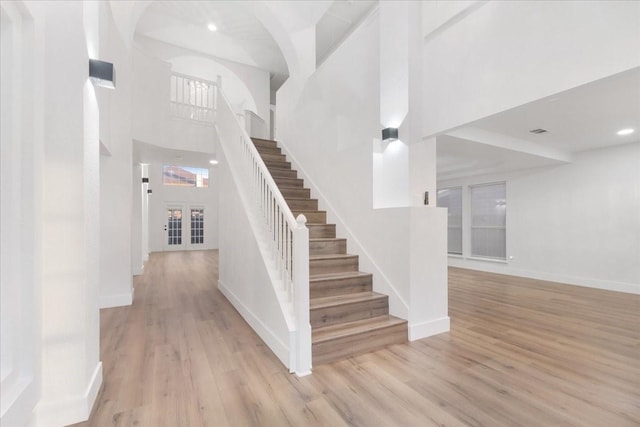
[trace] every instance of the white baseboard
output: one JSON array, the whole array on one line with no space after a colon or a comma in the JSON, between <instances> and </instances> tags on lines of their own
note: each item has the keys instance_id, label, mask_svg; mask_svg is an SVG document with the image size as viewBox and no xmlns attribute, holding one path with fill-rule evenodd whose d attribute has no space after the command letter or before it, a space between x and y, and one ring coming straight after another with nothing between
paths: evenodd
<instances>
[{"instance_id":1,"label":"white baseboard","mask_svg":"<svg viewBox=\"0 0 640 427\"><path fill-rule=\"evenodd\" d=\"M413 341L450 331L450 319L448 316L443 318L422 322L409 324L408 329L409 341Z\"/></svg>"},{"instance_id":2,"label":"white baseboard","mask_svg":"<svg viewBox=\"0 0 640 427\"><path fill-rule=\"evenodd\" d=\"M99 301L99 309L117 307L131 305L133 302L133 288L132 291L128 293L118 295L114 295L100 296Z\"/></svg>"},{"instance_id":3,"label":"white baseboard","mask_svg":"<svg viewBox=\"0 0 640 427\"><path fill-rule=\"evenodd\" d=\"M102 363L99 361L83 395L58 399L53 398L40 401L34 410L35 414L35 426L60 426L78 423L88 419L100 388L102 384Z\"/></svg>"},{"instance_id":4,"label":"white baseboard","mask_svg":"<svg viewBox=\"0 0 640 427\"><path fill-rule=\"evenodd\" d=\"M32 375L15 378L5 378L2 382L2 397L0 407L0 426L13 426L28 425L32 418L33 410L37 403L40 391Z\"/></svg>"},{"instance_id":5,"label":"white baseboard","mask_svg":"<svg viewBox=\"0 0 640 427\"><path fill-rule=\"evenodd\" d=\"M528 278L578 286L621 292L636 294L640 294L640 284L635 284L631 283L589 278L546 272L516 269L503 264L484 263L484 261L469 260L472 262L463 259L449 257L448 266L473 270Z\"/></svg>"},{"instance_id":6,"label":"white baseboard","mask_svg":"<svg viewBox=\"0 0 640 427\"><path fill-rule=\"evenodd\" d=\"M144 264L140 266L136 268L137 267L133 267L132 270L132 275L134 276L138 276L143 274L144 272Z\"/></svg>"},{"instance_id":7,"label":"white baseboard","mask_svg":"<svg viewBox=\"0 0 640 427\"><path fill-rule=\"evenodd\" d=\"M289 348L258 318L243 304L231 290L220 281L218 281L218 288L253 329L287 368L291 369L290 360Z\"/></svg>"}]
</instances>

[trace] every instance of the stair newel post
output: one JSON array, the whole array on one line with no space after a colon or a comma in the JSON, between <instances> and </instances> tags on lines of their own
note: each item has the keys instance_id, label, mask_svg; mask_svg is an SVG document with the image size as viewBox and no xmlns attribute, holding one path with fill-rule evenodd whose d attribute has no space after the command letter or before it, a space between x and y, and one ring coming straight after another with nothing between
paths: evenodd
<instances>
[{"instance_id":1,"label":"stair newel post","mask_svg":"<svg viewBox=\"0 0 640 427\"><path fill-rule=\"evenodd\" d=\"M306 226L307 220L305 216L301 214L295 219L297 223L293 235L293 294L297 333L296 365L295 369L298 376L306 375L311 373L312 361L311 329L310 322L309 285L309 231Z\"/></svg>"}]
</instances>

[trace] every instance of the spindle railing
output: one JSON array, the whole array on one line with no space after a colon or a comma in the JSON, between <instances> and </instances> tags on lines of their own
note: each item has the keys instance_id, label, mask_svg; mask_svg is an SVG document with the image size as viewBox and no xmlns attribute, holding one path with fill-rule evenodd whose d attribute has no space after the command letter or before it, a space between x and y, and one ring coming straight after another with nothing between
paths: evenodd
<instances>
[{"instance_id":1,"label":"spindle railing","mask_svg":"<svg viewBox=\"0 0 640 427\"><path fill-rule=\"evenodd\" d=\"M170 108L171 114L175 117L213 124L214 118L215 92L216 83L177 73L172 73L170 80Z\"/></svg>"}]
</instances>

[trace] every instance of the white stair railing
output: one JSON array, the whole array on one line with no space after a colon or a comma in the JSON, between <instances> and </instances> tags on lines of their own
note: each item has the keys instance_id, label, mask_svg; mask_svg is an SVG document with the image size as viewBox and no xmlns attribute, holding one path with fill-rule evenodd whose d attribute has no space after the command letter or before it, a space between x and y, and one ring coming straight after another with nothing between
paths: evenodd
<instances>
[{"instance_id":1,"label":"white stair railing","mask_svg":"<svg viewBox=\"0 0 640 427\"><path fill-rule=\"evenodd\" d=\"M216 98L216 108L215 121L220 141L233 176L242 192L241 197L249 209L249 213L259 225L266 248L275 265L277 286L279 287L288 311L285 315L291 317L295 326L294 337L290 343L290 369L300 376L311 373L311 330L309 318L309 233L304 215L294 216L251 139L241 124L223 93L218 87Z\"/></svg>"}]
</instances>

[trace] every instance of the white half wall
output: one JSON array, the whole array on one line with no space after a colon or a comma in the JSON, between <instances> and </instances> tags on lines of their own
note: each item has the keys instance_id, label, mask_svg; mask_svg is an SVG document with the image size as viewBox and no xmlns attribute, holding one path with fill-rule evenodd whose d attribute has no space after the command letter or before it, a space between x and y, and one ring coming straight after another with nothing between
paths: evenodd
<instances>
[{"instance_id":1,"label":"white half wall","mask_svg":"<svg viewBox=\"0 0 640 427\"><path fill-rule=\"evenodd\" d=\"M272 279L277 273L269 274L268 267L260 250L259 242L240 196L238 187L229 168L226 158L222 157L219 170L220 188L220 214L219 287L221 291L286 367L293 367L289 352L292 334L292 330L284 316L279 299L272 284Z\"/></svg>"},{"instance_id":2,"label":"white half wall","mask_svg":"<svg viewBox=\"0 0 640 427\"><path fill-rule=\"evenodd\" d=\"M449 266L467 268L585 286L640 294L640 147L640 142L575 154L574 163L505 174L485 176L439 182L439 188L470 185L488 182L507 181L507 261L500 263L465 258L449 257ZM466 209L463 218L463 239L469 248L469 204L467 200L463 205Z\"/></svg>"}]
</instances>

